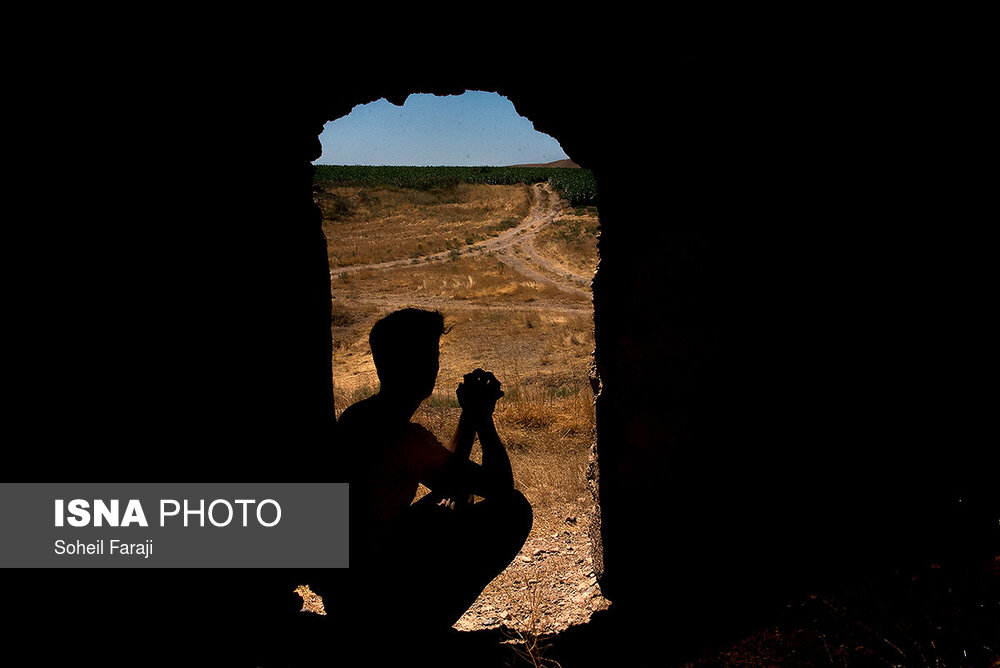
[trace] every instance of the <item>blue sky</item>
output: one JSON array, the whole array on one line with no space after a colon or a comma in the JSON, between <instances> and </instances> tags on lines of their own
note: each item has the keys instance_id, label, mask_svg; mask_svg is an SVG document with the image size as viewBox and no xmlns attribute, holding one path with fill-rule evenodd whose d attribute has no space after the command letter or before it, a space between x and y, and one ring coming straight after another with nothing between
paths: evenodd
<instances>
[{"instance_id":1,"label":"blue sky","mask_svg":"<svg viewBox=\"0 0 1000 668\"><path fill-rule=\"evenodd\" d=\"M568 157L554 138L534 130L531 121L518 115L512 103L506 98L491 92L467 91L461 95L439 97L426 94L411 94L400 108L383 99L355 107L348 116L326 123L320 138L324 150L315 164L370 165L433 165L498 166L529 163L546 163Z\"/></svg>"}]
</instances>

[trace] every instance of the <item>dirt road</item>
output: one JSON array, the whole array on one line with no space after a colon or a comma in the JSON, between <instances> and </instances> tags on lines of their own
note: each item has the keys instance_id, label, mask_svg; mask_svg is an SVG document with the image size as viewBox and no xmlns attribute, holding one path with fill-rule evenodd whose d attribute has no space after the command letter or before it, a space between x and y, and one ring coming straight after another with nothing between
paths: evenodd
<instances>
[{"instance_id":1,"label":"dirt road","mask_svg":"<svg viewBox=\"0 0 1000 668\"><path fill-rule=\"evenodd\" d=\"M514 227L486 240L466 246L462 253L490 252L529 279L549 285L570 294L587 296L591 295L590 278L568 272L543 256L534 245L534 237L555 219L563 211L562 203L547 182L535 184L535 204L521 223ZM363 264L331 268L331 276L337 276L367 270L381 270L449 260L452 251L444 251L417 257L377 263ZM588 310L588 305L579 308L561 307L570 310ZM429 307L436 304L436 300L426 300ZM489 308L480 303L479 308Z\"/></svg>"}]
</instances>

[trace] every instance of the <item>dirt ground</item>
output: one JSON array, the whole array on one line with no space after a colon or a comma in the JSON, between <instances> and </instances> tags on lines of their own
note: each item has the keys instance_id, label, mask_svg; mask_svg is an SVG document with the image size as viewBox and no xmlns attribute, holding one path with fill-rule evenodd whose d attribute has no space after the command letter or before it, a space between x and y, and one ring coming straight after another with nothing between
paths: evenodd
<instances>
[{"instance_id":1,"label":"dirt ground","mask_svg":"<svg viewBox=\"0 0 1000 668\"><path fill-rule=\"evenodd\" d=\"M579 502L554 505L536 511L535 518L536 525L519 555L503 574L492 583L454 627L460 630L470 630L507 626L535 635L556 633L576 624L586 623L595 611L609 608L609 603L602 595L594 572L590 550L591 544L586 531L589 521L589 512L580 513L586 504Z\"/></svg>"}]
</instances>

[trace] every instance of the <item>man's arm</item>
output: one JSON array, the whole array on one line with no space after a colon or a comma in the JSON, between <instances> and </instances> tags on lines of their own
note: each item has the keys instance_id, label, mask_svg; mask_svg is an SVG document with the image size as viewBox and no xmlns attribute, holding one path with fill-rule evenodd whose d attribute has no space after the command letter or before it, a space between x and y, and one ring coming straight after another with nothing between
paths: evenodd
<instances>
[{"instance_id":1,"label":"man's arm","mask_svg":"<svg viewBox=\"0 0 1000 668\"><path fill-rule=\"evenodd\" d=\"M476 427L471 417L464 410L460 417L455 433L447 447L453 454L452 459L458 459L467 460L470 456L472 447L476 434Z\"/></svg>"},{"instance_id":2,"label":"man's arm","mask_svg":"<svg viewBox=\"0 0 1000 668\"><path fill-rule=\"evenodd\" d=\"M486 498L508 495L514 491L512 468L509 457L495 427L491 410L488 416L483 417L478 429L479 438L483 453L483 463L482 467L484 488L482 495Z\"/></svg>"},{"instance_id":3,"label":"man's arm","mask_svg":"<svg viewBox=\"0 0 1000 668\"><path fill-rule=\"evenodd\" d=\"M468 503L475 489L480 486L478 482L480 467L469 459L476 434L476 428L472 417L463 410L454 435L446 447L452 454L435 477L425 482L440 505L447 505L452 508L458 503Z\"/></svg>"},{"instance_id":4,"label":"man's arm","mask_svg":"<svg viewBox=\"0 0 1000 668\"><path fill-rule=\"evenodd\" d=\"M448 448L453 454L440 473L429 485L444 505L454 507L455 503L465 503L472 493L488 498L507 495L514 489L511 463L495 427L493 417L496 401L503 396L499 382L492 373L479 369L465 376L457 391L460 404L463 409L456 432ZM483 462L482 466L468 460L475 434L478 433L483 453Z\"/></svg>"},{"instance_id":5,"label":"man's arm","mask_svg":"<svg viewBox=\"0 0 1000 668\"><path fill-rule=\"evenodd\" d=\"M500 384L494 375L481 369L465 375L457 391L460 404L463 408L463 417L467 415L469 420L478 434L483 453L483 464L476 473L473 490L478 494L487 498L508 494L514 490L511 463L495 427L493 416L497 400L503 396Z\"/></svg>"}]
</instances>

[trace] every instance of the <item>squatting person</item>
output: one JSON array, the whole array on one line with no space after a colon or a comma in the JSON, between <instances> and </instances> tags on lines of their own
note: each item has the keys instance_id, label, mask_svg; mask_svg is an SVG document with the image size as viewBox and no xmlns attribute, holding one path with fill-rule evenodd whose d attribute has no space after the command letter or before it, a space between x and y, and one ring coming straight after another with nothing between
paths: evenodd
<instances>
[{"instance_id":1,"label":"squatting person","mask_svg":"<svg viewBox=\"0 0 1000 668\"><path fill-rule=\"evenodd\" d=\"M462 411L456 431L447 446L411 419L421 402L432 394L439 368L439 342L445 328L440 312L406 308L387 315L373 326L369 340L380 385L378 393L347 408L338 420L339 450L349 471L351 527L351 571L358 571L354 604L383 618L397 612L397 623L414 629L447 629L470 607L488 583L506 568L523 546L532 525L532 507L515 488L510 460L492 421L496 402L503 394L494 375L479 368L466 375L455 391ZM482 448L482 466L469 460L469 456L477 434ZM420 482L431 492L413 504ZM473 494L485 500L473 503Z\"/></svg>"}]
</instances>

